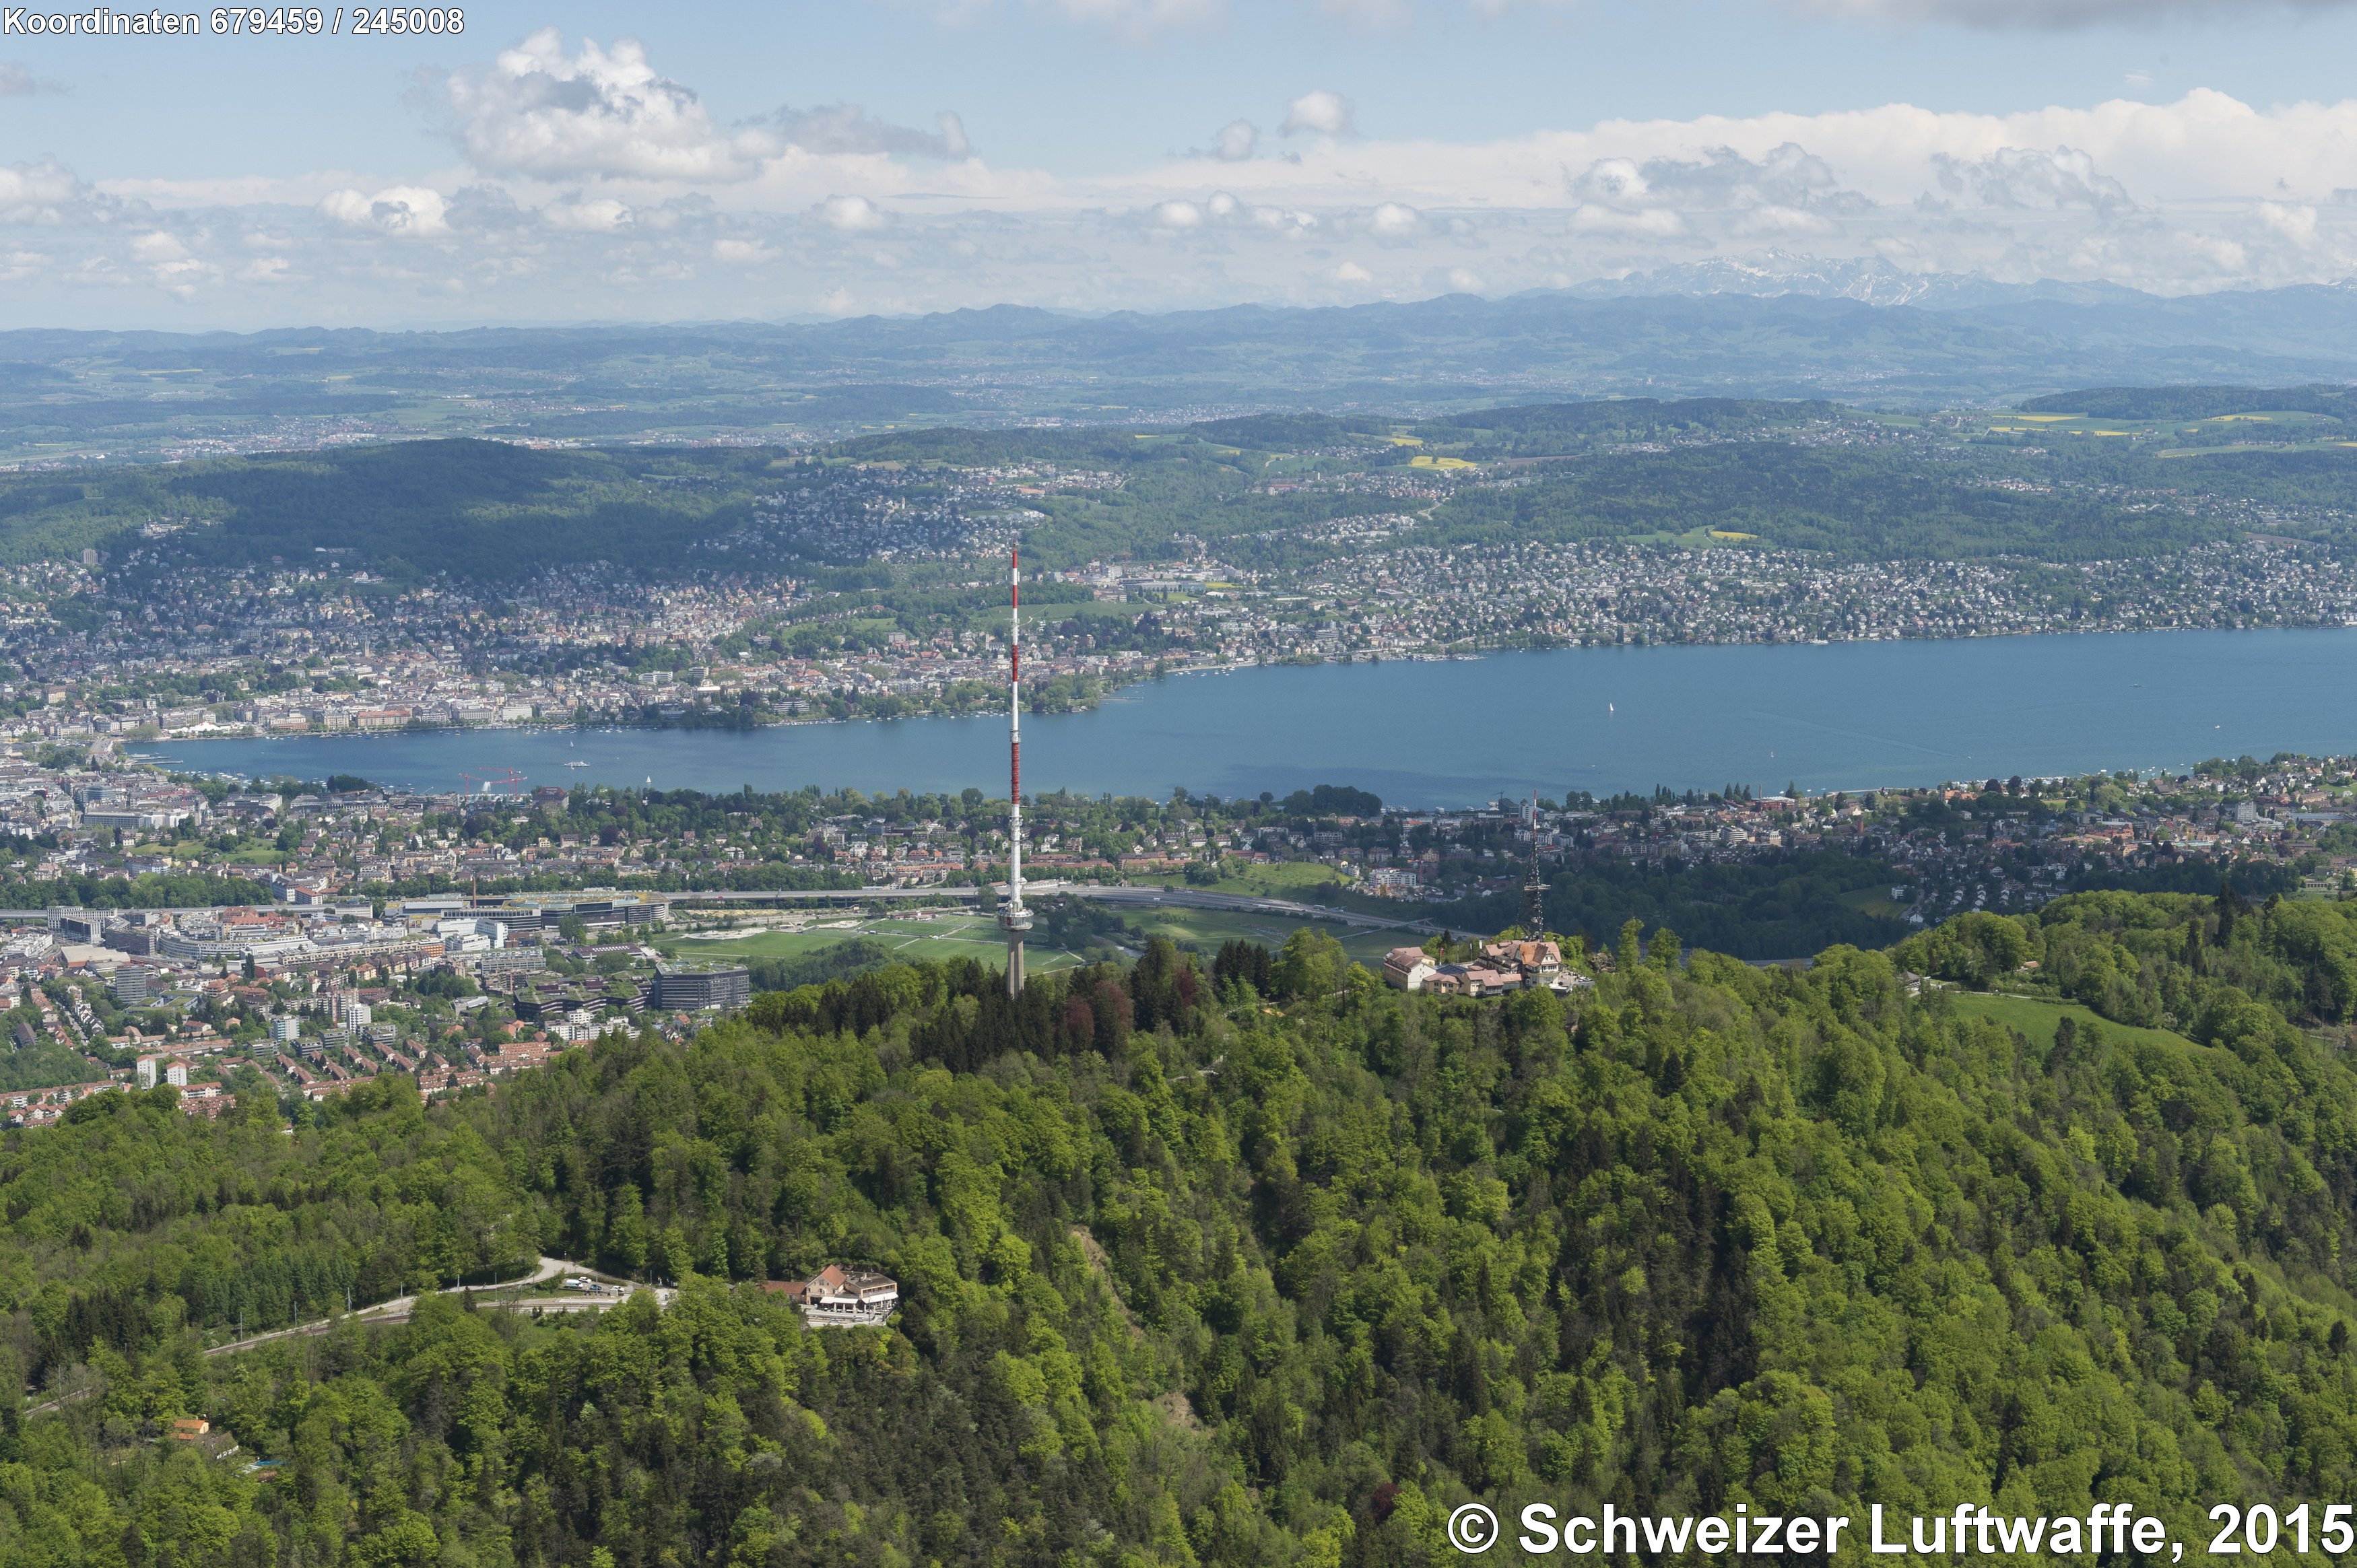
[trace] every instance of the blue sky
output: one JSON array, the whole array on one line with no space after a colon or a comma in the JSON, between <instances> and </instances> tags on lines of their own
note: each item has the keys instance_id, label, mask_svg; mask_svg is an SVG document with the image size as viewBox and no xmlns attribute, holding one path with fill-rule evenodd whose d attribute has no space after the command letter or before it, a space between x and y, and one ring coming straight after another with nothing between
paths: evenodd
<instances>
[{"instance_id":1,"label":"blue sky","mask_svg":"<svg viewBox=\"0 0 2357 1568\"><path fill-rule=\"evenodd\" d=\"M0 37L0 325L224 326L845 314L1017 301L1080 309L1345 300L1583 284L1666 268L1847 267L1889 282L1946 274L2100 278L2167 293L2342 278L2356 249L2357 110L2341 83L2357 39L2357 6L2050 0L1706 0L1641 6L1523 0L849 0L817 6L525 5L468 6L462 36L422 38Z\"/></svg>"}]
</instances>

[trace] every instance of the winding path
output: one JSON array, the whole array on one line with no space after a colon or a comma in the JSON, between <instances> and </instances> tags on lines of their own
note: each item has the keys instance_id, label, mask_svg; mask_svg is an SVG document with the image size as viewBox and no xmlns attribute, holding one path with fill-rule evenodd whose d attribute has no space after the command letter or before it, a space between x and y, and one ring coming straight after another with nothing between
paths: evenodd
<instances>
[{"instance_id":1,"label":"winding path","mask_svg":"<svg viewBox=\"0 0 2357 1568\"><path fill-rule=\"evenodd\" d=\"M461 1285L395 1297L350 1313L340 1313L205 1348L207 1358L242 1351L286 1338L321 1334L348 1320L370 1324L405 1324L424 1295L473 1294L478 1305L510 1311L530 1306L544 1311L570 1312L599 1310L625 1302L639 1290L651 1290L659 1306L668 1305L677 1294L673 1288L640 1285L622 1280L614 1293L553 1300L500 1299L501 1294L527 1290L569 1273L600 1277L597 1271L568 1261L542 1254L529 1275L484 1286ZM99 1391L93 1387L78 1390L26 1408L27 1415L53 1412Z\"/></svg>"}]
</instances>

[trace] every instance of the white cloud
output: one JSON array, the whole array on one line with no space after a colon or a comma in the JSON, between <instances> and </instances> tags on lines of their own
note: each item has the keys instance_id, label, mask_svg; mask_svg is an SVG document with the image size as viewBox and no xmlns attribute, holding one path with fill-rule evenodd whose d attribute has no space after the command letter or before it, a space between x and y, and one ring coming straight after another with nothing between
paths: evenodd
<instances>
[{"instance_id":1,"label":"white cloud","mask_svg":"<svg viewBox=\"0 0 2357 1568\"><path fill-rule=\"evenodd\" d=\"M0 61L0 98L23 97L60 93L66 91L61 84L35 77L27 67L18 62Z\"/></svg>"},{"instance_id":2,"label":"white cloud","mask_svg":"<svg viewBox=\"0 0 2357 1568\"><path fill-rule=\"evenodd\" d=\"M1171 32L1204 30L1223 23L1226 14L1222 0L1038 0L1040 8L1076 22L1100 27L1133 38L1146 38ZM969 13L973 6L960 2L957 10Z\"/></svg>"},{"instance_id":3,"label":"white cloud","mask_svg":"<svg viewBox=\"0 0 2357 1568\"><path fill-rule=\"evenodd\" d=\"M1356 134L1353 102L1329 90L1315 90L1292 100L1281 129L1286 136L1305 132L1331 136L1343 136Z\"/></svg>"},{"instance_id":4,"label":"white cloud","mask_svg":"<svg viewBox=\"0 0 2357 1568\"><path fill-rule=\"evenodd\" d=\"M2051 153L2012 147L2002 148L1969 164L1944 154L1935 154L1931 161L1942 189L1952 194L1969 194L1986 206L2021 209L2083 208L2106 214L2132 210L2136 205L2120 181L2100 172L2088 153L2062 145Z\"/></svg>"},{"instance_id":5,"label":"white cloud","mask_svg":"<svg viewBox=\"0 0 2357 1568\"><path fill-rule=\"evenodd\" d=\"M892 124L868 113L860 104L839 102L804 110L780 109L772 119L784 144L817 154L835 156L888 155L948 160L972 156L974 150L959 115L946 111L937 115L933 131Z\"/></svg>"},{"instance_id":6,"label":"white cloud","mask_svg":"<svg viewBox=\"0 0 2357 1568\"><path fill-rule=\"evenodd\" d=\"M2254 107L2217 91L1982 115L1895 103L1835 113L1609 122L1488 141L1366 139L1339 92L1305 93L1284 119L1294 146L1272 157L1250 121L1233 122L1212 148L1079 177L984 160L951 119L911 129L847 103L780 112L752 124L724 125L634 46L574 45L542 33L490 68L442 80L456 144L480 159L384 170L90 182L54 162L0 166L0 223L79 235L58 245L24 237L8 263L15 321L64 320L76 288L152 304L151 283L193 300L181 323L267 295L266 310L324 320L393 321L461 308L490 319L575 314L612 318L829 310L909 311L1013 301L1087 311L1476 289L1492 295L1693 265L1710 286L1771 288L1792 275L1901 293L1922 274L1970 271L1998 279L2102 278L2162 292L2340 279L2357 271L2357 101ZM449 277L464 281L463 308L438 293ZM268 233L269 267L255 263L254 233ZM211 233L237 251L215 266ZM429 247L365 242L393 236L430 241Z\"/></svg>"},{"instance_id":7,"label":"white cloud","mask_svg":"<svg viewBox=\"0 0 2357 1568\"><path fill-rule=\"evenodd\" d=\"M120 209L120 204L96 190L70 169L54 162L0 165L0 224L55 227L105 221Z\"/></svg>"},{"instance_id":8,"label":"white cloud","mask_svg":"<svg viewBox=\"0 0 2357 1568\"><path fill-rule=\"evenodd\" d=\"M1581 201L1598 201L1617 206L1642 201L1652 195L1650 182L1637 163L1624 156L1598 159L1569 182L1570 188Z\"/></svg>"},{"instance_id":9,"label":"white cloud","mask_svg":"<svg viewBox=\"0 0 2357 1568\"><path fill-rule=\"evenodd\" d=\"M2185 237L2184 243L2188 244L2196 255L2208 262L2222 277L2232 278L2245 272L2248 265L2248 253L2244 246L2233 241L2215 236L2195 234Z\"/></svg>"},{"instance_id":10,"label":"white cloud","mask_svg":"<svg viewBox=\"0 0 2357 1568\"><path fill-rule=\"evenodd\" d=\"M1254 208L1249 209L1249 219L1255 228L1281 238L1298 240L1308 237L1319 229L1321 223L1316 214L1303 210L1275 208Z\"/></svg>"},{"instance_id":11,"label":"white cloud","mask_svg":"<svg viewBox=\"0 0 2357 1568\"><path fill-rule=\"evenodd\" d=\"M1405 0L1318 0L1318 9L1326 16L1355 27L1375 29L1403 27L1414 21L1413 10Z\"/></svg>"},{"instance_id":12,"label":"white cloud","mask_svg":"<svg viewBox=\"0 0 2357 1568\"><path fill-rule=\"evenodd\" d=\"M408 237L433 237L447 232L447 201L438 191L420 187L393 187L369 196L350 188L331 193L317 205L324 216L348 226Z\"/></svg>"},{"instance_id":13,"label":"white cloud","mask_svg":"<svg viewBox=\"0 0 2357 1568\"><path fill-rule=\"evenodd\" d=\"M1177 197L1148 204L1138 220L1146 231L1168 233L1216 230L1236 234L1297 239L1317 231L1320 221L1315 214L1300 209L1249 204L1226 189L1216 189L1204 198ZM1396 204L1384 204L1375 211L1340 214L1345 231L1367 233L1384 239L1400 239L1423 231L1423 216Z\"/></svg>"},{"instance_id":14,"label":"white cloud","mask_svg":"<svg viewBox=\"0 0 2357 1568\"><path fill-rule=\"evenodd\" d=\"M2260 202L2257 211L2262 223L2295 244L2305 246L2317 241L2318 211L2313 206L2271 202Z\"/></svg>"},{"instance_id":15,"label":"white cloud","mask_svg":"<svg viewBox=\"0 0 2357 1568\"><path fill-rule=\"evenodd\" d=\"M1828 164L1795 143L1785 142L1755 159L1721 145L1693 158L1658 157L1639 162L1626 156L1598 159L1567 183L1572 197L1581 203L1580 216L1588 227L1667 234L1684 232L1684 218L1704 212L1732 215L1736 231L1744 233L1832 233L1836 228L1825 213L1864 210L1872 205L1862 196L1844 188Z\"/></svg>"},{"instance_id":16,"label":"white cloud","mask_svg":"<svg viewBox=\"0 0 2357 1568\"><path fill-rule=\"evenodd\" d=\"M1034 14L1098 27L1136 39L1149 39L1168 32L1210 30L1224 24L1231 14L1226 0L1028 0L1025 8ZM1570 12L1577 9L1584 0L1315 0L1314 12L1326 19L1354 29L1390 29L1413 26L1422 6L1436 10L1445 21L1459 7L1484 20L1495 19L1511 11ZM970 28L1006 16L1013 6L999 0L899 0L901 4L930 13L944 27ZM1305 9L1311 9L1310 0L1291 0Z\"/></svg>"},{"instance_id":17,"label":"white cloud","mask_svg":"<svg viewBox=\"0 0 2357 1568\"><path fill-rule=\"evenodd\" d=\"M133 237L130 246L131 256L156 285L182 299L191 297L199 285L214 280L217 274L212 265L192 254L181 238L168 231L154 231Z\"/></svg>"},{"instance_id":18,"label":"white cloud","mask_svg":"<svg viewBox=\"0 0 2357 1568\"><path fill-rule=\"evenodd\" d=\"M97 190L108 196L162 208L181 209L213 207L241 208L260 205L314 206L330 193L363 182L361 177L348 171L316 171L290 177L236 175L187 178L115 177L94 182Z\"/></svg>"},{"instance_id":19,"label":"white cloud","mask_svg":"<svg viewBox=\"0 0 2357 1568\"><path fill-rule=\"evenodd\" d=\"M1842 232L1837 218L1868 212L1875 204L1842 185L1830 164L1794 142L1782 142L1753 159L1729 146L1712 146L1689 158L1599 158L1567 181L1567 190L1579 206L1571 220L1577 231L1665 241L1686 241L1715 223L1735 241L1805 236L1827 238Z\"/></svg>"},{"instance_id":20,"label":"white cloud","mask_svg":"<svg viewBox=\"0 0 2357 1568\"><path fill-rule=\"evenodd\" d=\"M888 215L866 198L856 195L840 195L828 198L815 209L815 215L824 226L842 232L852 233L871 231L884 227L889 221Z\"/></svg>"},{"instance_id":21,"label":"white cloud","mask_svg":"<svg viewBox=\"0 0 2357 1568\"><path fill-rule=\"evenodd\" d=\"M1932 200L1990 198L2086 210L2222 199L2314 201L2357 184L2357 100L2255 109L2221 92L2198 89L2171 102L2112 102L2001 115L1932 111L1900 102L1856 111L1607 123L1483 143L1365 140L1314 145L1296 156L1224 166L1220 179L1249 203L1322 208L1383 198L1429 210L1555 210L1577 205L1668 206L1690 212L1777 205L1831 218ZM1063 186L1065 192L1132 201L1200 183L1202 169L1180 164ZM1960 193L1942 188L1943 169L1965 182Z\"/></svg>"},{"instance_id":22,"label":"white cloud","mask_svg":"<svg viewBox=\"0 0 2357 1568\"><path fill-rule=\"evenodd\" d=\"M1839 233L1839 226L1827 217L1808 210L1772 204L1763 204L1742 210L1730 220L1729 232L1743 237L1831 236Z\"/></svg>"},{"instance_id":23,"label":"white cloud","mask_svg":"<svg viewBox=\"0 0 2357 1568\"><path fill-rule=\"evenodd\" d=\"M1685 220L1674 209L1660 207L1629 209L1597 203L1577 208L1571 216L1576 231L1615 233L1653 239L1668 239L1684 236L1690 232Z\"/></svg>"},{"instance_id":24,"label":"white cloud","mask_svg":"<svg viewBox=\"0 0 2357 1568\"><path fill-rule=\"evenodd\" d=\"M2349 4L2351 0L1798 0L1796 9L1856 19L1944 22L1981 30L2056 32L2123 23L2146 25L2170 18L2246 26L2260 12L2302 13L2329 10Z\"/></svg>"},{"instance_id":25,"label":"white cloud","mask_svg":"<svg viewBox=\"0 0 2357 1568\"><path fill-rule=\"evenodd\" d=\"M585 199L576 197L568 199L551 203L538 210L544 221L557 229L578 232L611 232L630 227L637 219L633 209L619 199L608 198Z\"/></svg>"},{"instance_id":26,"label":"white cloud","mask_svg":"<svg viewBox=\"0 0 2357 1568\"><path fill-rule=\"evenodd\" d=\"M722 183L751 177L777 145L765 132L722 133L692 90L655 72L638 40L620 39L609 52L586 38L576 54L567 56L560 31L545 27L499 56L490 71L452 73L444 83L459 145L477 167L487 173L557 179L629 177Z\"/></svg>"}]
</instances>

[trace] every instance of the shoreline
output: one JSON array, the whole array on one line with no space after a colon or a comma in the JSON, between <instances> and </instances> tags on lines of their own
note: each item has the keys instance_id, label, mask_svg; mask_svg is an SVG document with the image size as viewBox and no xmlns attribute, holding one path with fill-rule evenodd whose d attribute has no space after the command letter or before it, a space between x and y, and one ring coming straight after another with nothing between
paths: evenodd
<instances>
[{"instance_id":1,"label":"shoreline","mask_svg":"<svg viewBox=\"0 0 2357 1568\"><path fill-rule=\"evenodd\" d=\"M1088 714L1124 693L1164 679L1245 673L1254 671L1377 665L1483 662L1501 655L1683 650L1849 647L1868 644L1905 645L1983 642L2049 638L2166 636L2175 634L2357 630L2357 618L2275 625L2054 628L1968 633L1939 637L1857 637L1828 639L1762 639L1682 641L1637 639L1619 642L1551 642L1492 645L1473 650L1198 665L1148 672L1108 687L1087 704L1049 712L1027 707L1027 716ZM412 725L398 729L269 731L256 728L234 735L198 735L137 739L118 736L87 737L90 742L108 741L126 752L131 746L294 740L394 739L432 736L573 733L757 733L797 728L899 724L925 720L1002 717L996 710L920 710L886 716L787 716L748 725L562 721L484 725ZM17 745L72 745L86 737L18 739Z\"/></svg>"},{"instance_id":2,"label":"shoreline","mask_svg":"<svg viewBox=\"0 0 2357 1568\"><path fill-rule=\"evenodd\" d=\"M2357 650L2357 627L2255 628L2276 636L2229 637L2204 630L2041 640L2020 637L1920 639L1873 650L1845 643L1621 647L1494 650L1477 659L1383 661L1382 671L1328 663L1261 665L1261 682L1168 682L1153 694L1129 690L1090 711L1036 715L1031 793L1162 797L1173 785L1225 797L1345 781L1393 802L1446 807L1536 791L1551 797L1717 789L1727 779L1771 795L1792 782L1814 791L1904 788L1997 775L2061 776L2093 771L2182 772L2212 755L2357 752L2357 703L2340 675ZM291 735L126 743L121 753L138 764L184 772L307 778L339 770L435 794L475 788L463 776L518 769L517 785L775 790L823 782L872 794L998 792L1006 777L1003 711L963 723L821 720L696 736L678 729L608 724ZM293 747L282 740L373 742L393 737L407 744ZM1234 676L1245 666L1186 671Z\"/></svg>"}]
</instances>

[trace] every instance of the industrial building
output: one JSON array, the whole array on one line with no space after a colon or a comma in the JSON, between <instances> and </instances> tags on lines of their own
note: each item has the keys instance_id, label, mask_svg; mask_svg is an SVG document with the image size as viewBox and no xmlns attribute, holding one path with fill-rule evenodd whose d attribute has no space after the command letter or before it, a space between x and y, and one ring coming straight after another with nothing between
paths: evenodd
<instances>
[{"instance_id":1,"label":"industrial building","mask_svg":"<svg viewBox=\"0 0 2357 1568\"><path fill-rule=\"evenodd\" d=\"M673 1012L716 1010L730 1011L744 1007L750 1000L749 971L744 967L700 966L658 967L653 987L652 1004L661 1011Z\"/></svg>"}]
</instances>

